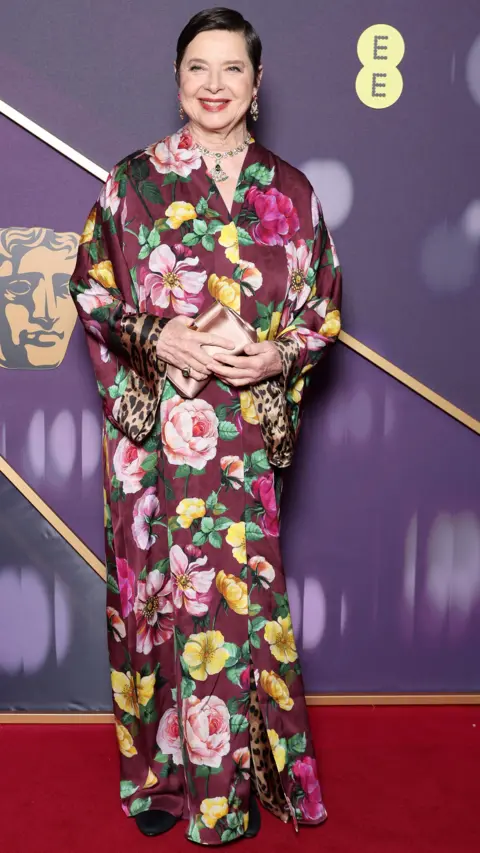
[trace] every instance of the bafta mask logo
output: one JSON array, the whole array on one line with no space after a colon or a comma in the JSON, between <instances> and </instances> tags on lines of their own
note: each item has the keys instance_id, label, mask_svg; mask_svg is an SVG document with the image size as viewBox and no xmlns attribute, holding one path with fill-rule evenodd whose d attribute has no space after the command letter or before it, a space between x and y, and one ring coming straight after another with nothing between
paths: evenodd
<instances>
[{"instance_id":1,"label":"bafta mask logo","mask_svg":"<svg viewBox=\"0 0 480 853\"><path fill-rule=\"evenodd\" d=\"M40 228L0 228L0 367L22 369L46 369L58 367L63 361L76 320L76 311L69 292L69 280L75 265L79 236L74 233L58 233L50 229Z\"/></svg>"}]
</instances>

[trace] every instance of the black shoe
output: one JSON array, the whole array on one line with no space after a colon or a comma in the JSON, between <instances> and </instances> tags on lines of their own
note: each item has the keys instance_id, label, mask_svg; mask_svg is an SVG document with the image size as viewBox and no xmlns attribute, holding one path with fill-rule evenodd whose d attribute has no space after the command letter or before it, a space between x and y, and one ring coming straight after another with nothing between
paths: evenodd
<instances>
[{"instance_id":1,"label":"black shoe","mask_svg":"<svg viewBox=\"0 0 480 853\"><path fill-rule=\"evenodd\" d=\"M253 793L251 793L249 803L249 821L247 829L243 836L246 838L252 838L256 836L261 828L261 816L260 811L256 797Z\"/></svg>"},{"instance_id":2,"label":"black shoe","mask_svg":"<svg viewBox=\"0 0 480 853\"><path fill-rule=\"evenodd\" d=\"M156 836L168 832L176 823L178 818L165 811L157 810L149 810L142 812L135 816L137 826L141 833L147 836Z\"/></svg>"}]
</instances>

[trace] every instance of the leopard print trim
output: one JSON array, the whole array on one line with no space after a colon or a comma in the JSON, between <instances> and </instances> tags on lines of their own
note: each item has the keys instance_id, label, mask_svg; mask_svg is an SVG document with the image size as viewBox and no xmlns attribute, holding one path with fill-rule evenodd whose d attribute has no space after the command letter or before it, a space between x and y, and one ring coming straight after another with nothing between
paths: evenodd
<instances>
[{"instance_id":1,"label":"leopard print trim","mask_svg":"<svg viewBox=\"0 0 480 853\"><path fill-rule=\"evenodd\" d=\"M114 407L114 418L120 428L133 442L140 443L146 438L153 428L166 377L166 363L157 357L156 346L161 332L167 321L150 314L140 314L138 315L125 315L120 322L120 340L132 366L124 395Z\"/></svg>"},{"instance_id":2,"label":"leopard print trim","mask_svg":"<svg viewBox=\"0 0 480 853\"><path fill-rule=\"evenodd\" d=\"M272 465L281 468L287 467L291 464L294 452L296 432L292 425L288 410L289 406L286 397L286 391L293 366L298 357L301 348L297 341L285 338L273 341L279 352L282 363L282 374L277 378L267 379L251 387L252 394L268 459Z\"/></svg>"},{"instance_id":3,"label":"leopard print trim","mask_svg":"<svg viewBox=\"0 0 480 853\"><path fill-rule=\"evenodd\" d=\"M251 670L250 677L249 735L250 739L251 769L251 779L255 792L263 806L284 822L288 822L290 817L288 805L284 793L280 777L272 751L259 702L257 689L255 683L253 672Z\"/></svg>"}]
</instances>

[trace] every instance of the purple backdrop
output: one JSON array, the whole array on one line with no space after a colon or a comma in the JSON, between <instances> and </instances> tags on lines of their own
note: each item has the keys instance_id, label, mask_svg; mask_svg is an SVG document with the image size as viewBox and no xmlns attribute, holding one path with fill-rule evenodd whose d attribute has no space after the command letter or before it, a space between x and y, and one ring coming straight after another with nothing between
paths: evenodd
<instances>
[{"instance_id":1,"label":"purple backdrop","mask_svg":"<svg viewBox=\"0 0 480 853\"><path fill-rule=\"evenodd\" d=\"M345 272L345 329L470 413L479 418L478 371L480 340L474 327L479 310L480 193L474 186L480 125L480 23L477 0L460 0L453 14L448 0L438 0L435 15L412 1L368 0L359 7L343 0L333 4L309 4L308 15L285 2L235 3L257 25L265 45L265 80L260 99L259 139L308 173L324 205ZM309 692L478 690L480 575L480 460L474 448L475 435L340 344L314 382L295 464L286 477L282 535L294 619ZM0 38L0 69L3 99L104 167L176 127L172 62L175 37L188 16L203 5L193 1L166 8L151 0L138 5L110 0L98 5L51 0L47 9L31 1L3 11ZM81 330L76 327L64 362L56 370L24 371L0 370L0 452L98 555L103 556L99 423L99 404ZM100 185L97 180L0 115L1 196L0 227L41 227L79 232ZM400 66L405 86L399 101L387 109L369 110L355 94L355 79L360 68L355 46L363 30L378 21L396 27L405 39L406 53ZM8 623L0 622L1 706L39 708L38 690L13 650ZM6 612L15 607L11 571L19 578L32 569L40 579L53 570L45 556L33 568L18 535L17 548L0 558L0 595ZM64 707L104 707L107 695L101 686L89 691L65 679ZM70 632L65 661L85 658L97 686L107 658L81 650L75 630ZM91 602L100 619L104 590L91 569L83 564ZM34 609L22 635L34 644L43 616ZM51 608L73 608L73 595L57 606L50 580ZM28 523L19 504L18 528ZM305 463L313 452L316 466Z\"/></svg>"}]
</instances>

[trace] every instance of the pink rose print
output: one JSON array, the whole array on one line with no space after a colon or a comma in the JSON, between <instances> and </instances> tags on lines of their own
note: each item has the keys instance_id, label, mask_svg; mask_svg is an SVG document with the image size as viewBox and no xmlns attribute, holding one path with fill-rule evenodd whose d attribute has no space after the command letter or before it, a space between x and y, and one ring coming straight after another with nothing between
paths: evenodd
<instances>
[{"instance_id":1,"label":"pink rose print","mask_svg":"<svg viewBox=\"0 0 480 853\"><path fill-rule=\"evenodd\" d=\"M154 645L159 645L168 640L173 635L173 609L171 601L172 586L171 580L165 581L165 575L158 570L152 570L147 576L146 582L139 581L136 601L134 607L137 625L136 651L147 655L151 652Z\"/></svg>"},{"instance_id":2,"label":"pink rose print","mask_svg":"<svg viewBox=\"0 0 480 853\"><path fill-rule=\"evenodd\" d=\"M155 542L157 537L152 531L153 526L160 515L160 506L159 501L155 494L156 488L152 487L147 489L134 505L132 531L135 542L138 548L142 550L149 550Z\"/></svg>"},{"instance_id":3,"label":"pink rose print","mask_svg":"<svg viewBox=\"0 0 480 853\"><path fill-rule=\"evenodd\" d=\"M311 288L307 281L308 272L310 268L312 257L312 253L308 248L304 239L295 242L289 242L285 249L287 258L289 283L288 284L287 299L294 311L298 311L306 302L310 294Z\"/></svg>"},{"instance_id":4,"label":"pink rose print","mask_svg":"<svg viewBox=\"0 0 480 853\"><path fill-rule=\"evenodd\" d=\"M125 638L126 634L126 630L124 622L117 610L109 606L107 608L107 618L109 629L112 631L115 641L120 642L121 639Z\"/></svg>"},{"instance_id":5,"label":"pink rose print","mask_svg":"<svg viewBox=\"0 0 480 853\"><path fill-rule=\"evenodd\" d=\"M180 738L178 714L176 708L169 708L163 715L159 723L156 739L159 748L162 753L166 755L172 755L174 763L178 765L183 764Z\"/></svg>"},{"instance_id":6,"label":"pink rose print","mask_svg":"<svg viewBox=\"0 0 480 853\"><path fill-rule=\"evenodd\" d=\"M188 558L180 546L174 544L170 550L170 565L173 587L173 602L176 608L185 607L186 611L192 615L202 615L207 612L209 599L208 594L215 575L215 569L201 569L207 561L207 555L190 563Z\"/></svg>"},{"instance_id":7,"label":"pink rose print","mask_svg":"<svg viewBox=\"0 0 480 853\"><path fill-rule=\"evenodd\" d=\"M184 700L183 711L185 734L189 757L192 763L212 767L221 767L222 757L228 754L230 749L230 716L225 702L218 697L211 695L200 699L194 695Z\"/></svg>"},{"instance_id":8,"label":"pink rose print","mask_svg":"<svg viewBox=\"0 0 480 853\"><path fill-rule=\"evenodd\" d=\"M118 195L118 191L119 183L115 181L111 175L109 175L99 195L99 203L102 209L110 208L112 215L116 213L120 204L120 199Z\"/></svg>"},{"instance_id":9,"label":"pink rose print","mask_svg":"<svg viewBox=\"0 0 480 853\"><path fill-rule=\"evenodd\" d=\"M263 506L265 513L259 517L259 523L265 535L275 537L279 536L279 528L274 487L274 475L272 470L267 474L262 475L252 482L252 492L254 496Z\"/></svg>"},{"instance_id":10,"label":"pink rose print","mask_svg":"<svg viewBox=\"0 0 480 853\"><path fill-rule=\"evenodd\" d=\"M162 440L164 451L170 464L178 465L187 464L196 469L203 470L207 462L215 457L218 438L218 419L211 404L199 398L184 400L179 394L161 403Z\"/></svg>"},{"instance_id":11,"label":"pink rose print","mask_svg":"<svg viewBox=\"0 0 480 853\"><path fill-rule=\"evenodd\" d=\"M298 801L298 805L305 819L310 820L318 820L325 814L325 809L322 803L321 792L317 776L316 765L315 759L307 756L302 759L298 759L293 765L293 773L305 795L305 796Z\"/></svg>"},{"instance_id":12,"label":"pink rose print","mask_svg":"<svg viewBox=\"0 0 480 853\"><path fill-rule=\"evenodd\" d=\"M201 156L196 146L194 146L191 136L186 129L172 135L166 140L150 146L146 150L148 155L153 165L158 172L162 174L173 172L180 177L186 177L194 170L200 168L202 161Z\"/></svg>"},{"instance_id":13,"label":"pink rose print","mask_svg":"<svg viewBox=\"0 0 480 853\"><path fill-rule=\"evenodd\" d=\"M107 363L110 361L110 354L105 344L105 341L101 333L101 329L100 324L95 321L91 321L89 324L85 324L85 328L91 336L96 338L99 342L100 355L102 362Z\"/></svg>"},{"instance_id":14,"label":"pink rose print","mask_svg":"<svg viewBox=\"0 0 480 853\"><path fill-rule=\"evenodd\" d=\"M91 279L89 279L89 286L87 290L77 295L77 300L86 314L90 315L94 309L102 307L113 303L113 298L104 287Z\"/></svg>"},{"instance_id":15,"label":"pink rose print","mask_svg":"<svg viewBox=\"0 0 480 853\"><path fill-rule=\"evenodd\" d=\"M207 277L205 270L199 264L199 259L195 257L190 257L183 253L179 259L168 244L162 244L152 251L149 258L149 264L150 272L145 275L140 295L142 306L149 295L153 304L163 310L167 309L171 302L174 309L177 313L185 315L196 315L203 303L205 297L201 292Z\"/></svg>"},{"instance_id":16,"label":"pink rose print","mask_svg":"<svg viewBox=\"0 0 480 853\"><path fill-rule=\"evenodd\" d=\"M261 245L276 245L285 246L299 229L300 225L298 214L291 199L274 188L270 188L266 192L262 192L256 187L251 187L246 194L246 203L255 210L259 220L253 227L252 234L254 241Z\"/></svg>"},{"instance_id":17,"label":"pink rose print","mask_svg":"<svg viewBox=\"0 0 480 853\"><path fill-rule=\"evenodd\" d=\"M128 565L127 560L122 558L116 558L117 577L120 594L121 608L123 617L126 618L131 612L133 608L135 585L135 573Z\"/></svg>"},{"instance_id":18,"label":"pink rose print","mask_svg":"<svg viewBox=\"0 0 480 853\"><path fill-rule=\"evenodd\" d=\"M116 477L122 485L125 494L136 493L142 488L141 481L146 472L141 467L143 462L148 454L144 449L135 445L125 436L119 443L115 452L113 460L113 465Z\"/></svg>"},{"instance_id":19,"label":"pink rose print","mask_svg":"<svg viewBox=\"0 0 480 853\"><path fill-rule=\"evenodd\" d=\"M244 691L249 690L250 686L250 668L248 665L242 672L239 677L240 685Z\"/></svg>"},{"instance_id":20,"label":"pink rose print","mask_svg":"<svg viewBox=\"0 0 480 853\"><path fill-rule=\"evenodd\" d=\"M248 779L250 774L250 751L248 747L241 747L234 751L232 756L233 760L237 765L242 774L245 779Z\"/></svg>"}]
</instances>

